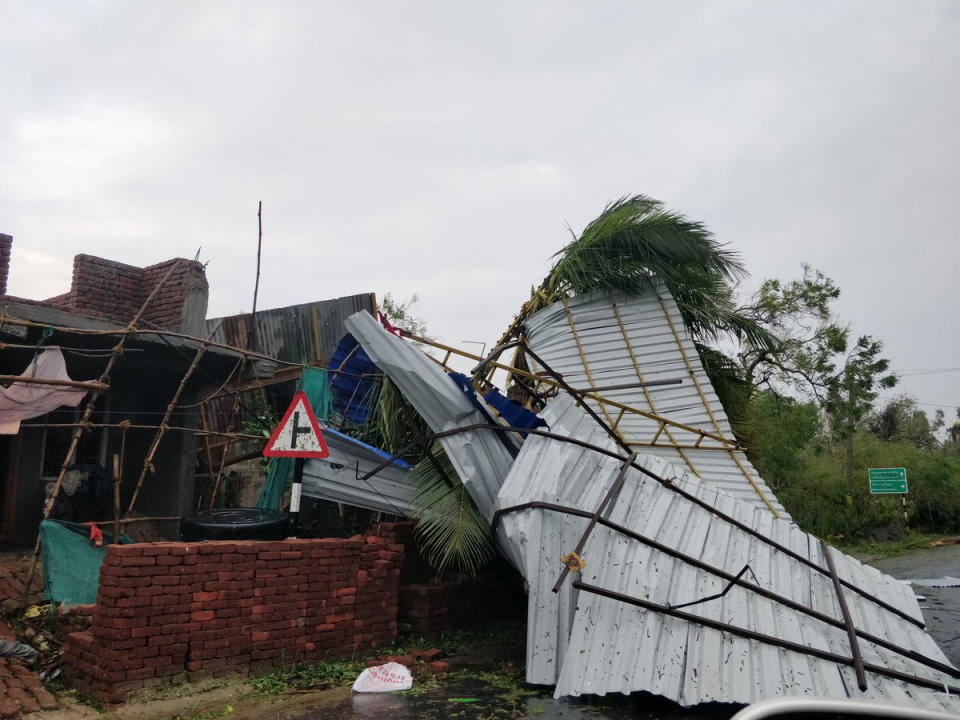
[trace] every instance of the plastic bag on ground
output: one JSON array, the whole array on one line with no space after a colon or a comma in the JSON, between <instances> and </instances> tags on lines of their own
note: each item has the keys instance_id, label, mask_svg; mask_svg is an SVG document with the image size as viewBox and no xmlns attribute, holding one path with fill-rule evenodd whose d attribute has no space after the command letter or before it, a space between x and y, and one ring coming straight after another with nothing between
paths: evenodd
<instances>
[{"instance_id":1,"label":"plastic bag on ground","mask_svg":"<svg viewBox=\"0 0 960 720\"><path fill-rule=\"evenodd\" d=\"M359 675L352 688L353 692L364 693L372 693L389 692L409 690L412 686L412 676L410 670L405 666L395 662L390 662L383 665L368 667Z\"/></svg>"}]
</instances>

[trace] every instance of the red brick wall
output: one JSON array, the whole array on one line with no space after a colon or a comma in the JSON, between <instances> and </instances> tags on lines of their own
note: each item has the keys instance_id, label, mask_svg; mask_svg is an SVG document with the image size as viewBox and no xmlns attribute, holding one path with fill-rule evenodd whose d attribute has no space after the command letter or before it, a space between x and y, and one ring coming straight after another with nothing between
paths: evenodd
<instances>
[{"instance_id":1,"label":"red brick wall","mask_svg":"<svg viewBox=\"0 0 960 720\"><path fill-rule=\"evenodd\" d=\"M231 672L242 673L295 662L345 656L384 645L396 639L398 602L397 584L403 547L379 537L349 539L137 544L111 547L106 552L90 631L71 634L63 647L65 674L73 683L104 702L115 702L139 687Z\"/></svg>"},{"instance_id":2,"label":"red brick wall","mask_svg":"<svg viewBox=\"0 0 960 720\"><path fill-rule=\"evenodd\" d=\"M6 295L7 281L9 273L12 242L12 236L7 235L0 233L0 295Z\"/></svg>"},{"instance_id":3,"label":"red brick wall","mask_svg":"<svg viewBox=\"0 0 960 720\"><path fill-rule=\"evenodd\" d=\"M205 318L208 287L202 263L180 259L173 259L145 268L141 268L89 255L75 255L71 290L46 302L59 308L85 314L104 317L123 322L130 321L173 263L179 262L179 266L158 292L144 313L143 320L167 329L185 329L195 332Z\"/></svg>"}]
</instances>

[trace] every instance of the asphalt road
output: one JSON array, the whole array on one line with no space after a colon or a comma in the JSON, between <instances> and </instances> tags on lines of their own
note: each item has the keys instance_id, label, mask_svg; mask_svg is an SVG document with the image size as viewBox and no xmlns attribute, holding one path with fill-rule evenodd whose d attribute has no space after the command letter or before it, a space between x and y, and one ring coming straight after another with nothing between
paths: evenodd
<instances>
[{"instance_id":1,"label":"asphalt road","mask_svg":"<svg viewBox=\"0 0 960 720\"><path fill-rule=\"evenodd\" d=\"M868 563L878 569L899 579L920 581L911 584L915 593L926 598L920 604L931 635L956 667L960 667L960 587L935 587L925 581L936 581L945 578L960 578L960 544L938 548L914 551L894 557L879 559ZM955 584L960 585L960 580Z\"/></svg>"}]
</instances>

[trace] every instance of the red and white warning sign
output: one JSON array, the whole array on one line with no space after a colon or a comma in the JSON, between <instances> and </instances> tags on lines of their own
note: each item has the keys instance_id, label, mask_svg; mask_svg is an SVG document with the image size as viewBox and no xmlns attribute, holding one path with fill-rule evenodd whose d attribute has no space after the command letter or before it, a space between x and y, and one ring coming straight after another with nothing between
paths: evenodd
<instances>
[{"instance_id":1,"label":"red and white warning sign","mask_svg":"<svg viewBox=\"0 0 960 720\"><path fill-rule=\"evenodd\" d=\"M265 457L325 458L330 454L323 438L318 421L310 405L305 392L299 390L262 452Z\"/></svg>"}]
</instances>

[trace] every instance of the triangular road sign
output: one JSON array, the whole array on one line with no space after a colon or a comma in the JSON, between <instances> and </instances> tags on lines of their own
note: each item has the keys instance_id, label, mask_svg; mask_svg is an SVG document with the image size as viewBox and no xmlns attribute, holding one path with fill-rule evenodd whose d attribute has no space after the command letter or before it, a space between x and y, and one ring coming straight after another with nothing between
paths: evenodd
<instances>
[{"instance_id":1,"label":"triangular road sign","mask_svg":"<svg viewBox=\"0 0 960 720\"><path fill-rule=\"evenodd\" d=\"M305 392L299 390L294 397L292 402L264 448L263 455L267 457L324 458L328 456L329 452L322 435L318 421L310 405Z\"/></svg>"}]
</instances>

